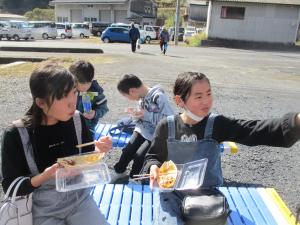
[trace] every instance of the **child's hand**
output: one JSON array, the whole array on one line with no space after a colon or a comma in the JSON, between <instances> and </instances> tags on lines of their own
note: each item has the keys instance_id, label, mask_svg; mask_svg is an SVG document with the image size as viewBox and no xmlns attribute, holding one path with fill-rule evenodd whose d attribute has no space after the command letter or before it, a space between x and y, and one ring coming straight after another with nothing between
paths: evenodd
<instances>
[{"instance_id":1,"label":"child's hand","mask_svg":"<svg viewBox=\"0 0 300 225\"><path fill-rule=\"evenodd\" d=\"M43 173L42 172L43 177L45 180L49 180L55 177L56 171L59 166L58 163L56 163L51 166L45 169Z\"/></svg>"},{"instance_id":2,"label":"child's hand","mask_svg":"<svg viewBox=\"0 0 300 225\"><path fill-rule=\"evenodd\" d=\"M152 165L150 168L150 179L149 186L150 184L150 189L153 189L154 183L156 182L159 172L159 167L156 165Z\"/></svg>"},{"instance_id":3,"label":"child's hand","mask_svg":"<svg viewBox=\"0 0 300 225\"><path fill-rule=\"evenodd\" d=\"M95 142L95 151L104 152L108 152L112 147L112 140L111 138L107 136L104 136L99 139L99 140Z\"/></svg>"},{"instance_id":4,"label":"child's hand","mask_svg":"<svg viewBox=\"0 0 300 225\"><path fill-rule=\"evenodd\" d=\"M83 113L83 115L85 118L90 120L94 118L95 116L95 110L91 110L91 111L87 113Z\"/></svg>"},{"instance_id":5,"label":"child's hand","mask_svg":"<svg viewBox=\"0 0 300 225\"><path fill-rule=\"evenodd\" d=\"M140 119L144 118L144 113L145 111L141 109L142 110L139 110L135 111L132 115L133 118Z\"/></svg>"},{"instance_id":6,"label":"child's hand","mask_svg":"<svg viewBox=\"0 0 300 225\"><path fill-rule=\"evenodd\" d=\"M32 186L37 187L38 187L44 183L45 182L51 179L55 178L56 171L59 166L58 163L56 163L51 166L47 168L41 173L31 178L31 182Z\"/></svg>"}]
</instances>

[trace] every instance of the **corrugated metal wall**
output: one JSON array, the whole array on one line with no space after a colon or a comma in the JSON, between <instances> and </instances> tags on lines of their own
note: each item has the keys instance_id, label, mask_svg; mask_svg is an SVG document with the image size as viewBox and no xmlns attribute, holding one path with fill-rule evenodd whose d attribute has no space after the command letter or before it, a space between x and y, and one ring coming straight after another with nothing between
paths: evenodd
<instances>
[{"instance_id":1,"label":"corrugated metal wall","mask_svg":"<svg viewBox=\"0 0 300 225\"><path fill-rule=\"evenodd\" d=\"M127 16L128 3L120 5L115 5L103 4L95 5L91 8L86 6L87 5L57 5L55 9L56 17L67 17L69 18L69 22L84 22L84 17L92 17L97 19L97 21L104 22L128 22ZM79 16L79 10L81 10L81 16ZM80 19L78 18L81 17Z\"/></svg>"},{"instance_id":2,"label":"corrugated metal wall","mask_svg":"<svg viewBox=\"0 0 300 225\"><path fill-rule=\"evenodd\" d=\"M194 5L192 3L189 7L189 19L197 21L206 21L207 17L208 6L204 5Z\"/></svg>"},{"instance_id":3,"label":"corrugated metal wall","mask_svg":"<svg viewBox=\"0 0 300 225\"><path fill-rule=\"evenodd\" d=\"M212 7L211 18L209 26L208 35L211 38L218 38L236 40L281 43L294 43L295 40L300 18L300 7L284 5L266 4L239 3L219 2L213 2ZM243 20L239 19L225 19L221 18L221 10L222 6L230 6L245 7L245 15Z\"/></svg>"}]
</instances>

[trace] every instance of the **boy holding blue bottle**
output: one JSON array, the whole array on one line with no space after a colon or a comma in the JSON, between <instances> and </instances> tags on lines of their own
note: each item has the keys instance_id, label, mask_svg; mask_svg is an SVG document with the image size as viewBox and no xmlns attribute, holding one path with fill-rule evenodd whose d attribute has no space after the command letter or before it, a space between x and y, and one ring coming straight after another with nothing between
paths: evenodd
<instances>
[{"instance_id":1,"label":"boy holding blue bottle","mask_svg":"<svg viewBox=\"0 0 300 225\"><path fill-rule=\"evenodd\" d=\"M72 64L69 68L70 72L75 76L76 80L76 87L78 91L78 95L76 109L82 113L86 120L86 122L91 132L93 132L100 118L102 118L108 111L107 100L103 92L104 92L103 88L98 84L97 80L94 80L94 68L91 63L84 60L78 60Z\"/></svg>"}]
</instances>

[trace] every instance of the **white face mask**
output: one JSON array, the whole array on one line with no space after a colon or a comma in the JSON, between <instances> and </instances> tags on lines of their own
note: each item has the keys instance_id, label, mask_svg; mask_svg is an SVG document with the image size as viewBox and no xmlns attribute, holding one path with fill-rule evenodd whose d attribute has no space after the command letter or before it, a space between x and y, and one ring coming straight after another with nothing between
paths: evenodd
<instances>
[{"instance_id":1,"label":"white face mask","mask_svg":"<svg viewBox=\"0 0 300 225\"><path fill-rule=\"evenodd\" d=\"M204 117L200 117L194 114L186 108L184 108L185 114L189 117L195 121L200 122L203 118Z\"/></svg>"}]
</instances>

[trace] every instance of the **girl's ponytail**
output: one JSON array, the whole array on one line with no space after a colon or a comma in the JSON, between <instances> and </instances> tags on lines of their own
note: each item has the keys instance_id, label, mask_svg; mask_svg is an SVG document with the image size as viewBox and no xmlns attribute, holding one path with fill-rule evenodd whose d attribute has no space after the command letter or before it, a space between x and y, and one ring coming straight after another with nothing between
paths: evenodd
<instances>
[{"instance_id":1,"label":"girl's ponytail","mask_svg":"<svg viewBox=\"0 0 300 225\"><path fill-rule=\"evenodd\" d=\"M22 119L22 121L25 127L29 127L34 129L35 128L39 125L41 124L43 116L43 112L41 108L36 105L35 100L33 103Z\"/></svg>"}]
</instances>

